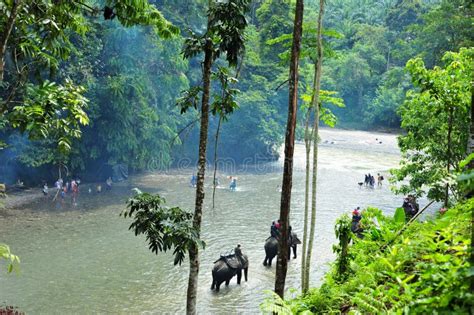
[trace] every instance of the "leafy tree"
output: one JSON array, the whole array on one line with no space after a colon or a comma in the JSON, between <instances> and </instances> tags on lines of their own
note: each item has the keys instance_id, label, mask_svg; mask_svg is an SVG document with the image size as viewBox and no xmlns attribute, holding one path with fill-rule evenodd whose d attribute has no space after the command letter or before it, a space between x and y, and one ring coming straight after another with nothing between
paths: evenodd
<instances>
[{"instance_id":1,"label":"leafy tree","mask_svg":"<svg viewBox=\"0 0 474 315\"><path fill-rule=\"evenodd\" d=\"M427 69L420 57L408 61L407 68L411 75L415 88L408 92L407 99L401 108L402 126L406 131L405 135L399 137L399 144L402 154L401 169L393 170L394 180L401 183L397 191L405 194L411 192L420 195L427 191L429 199L443 200L446 207L451 192L455 198L457 194L456 184L450 180L451 173L459 170L459 162L466 156L466 151L469 126L469 117L472 68L473 49L462 49L459 53L447 52L443 58L445 66ZM409 182L400 182L406 179Z\"/></svg>"},{"instance_id":2,"label":"leafy tree","mask_svg":"<svg viewBox=\"0 0 474 315\"><path fill-rule=\"evenodd\" d=\"M18 129L34 140L41 138L52 138L56 140L61 153L71 149L72 141L80 137L80 126L87 124L88 120L85 114L86 99L82 96L84 88L74 83L68 75L57 77L62 63L76 53L75 41L85 35L92 26L86 15L96 15L102 12L105 19L112 19L116 17L124 26L143 25L150 25L157 35L167 38L177 33L178 29L169 23L154 6L146 0L121 1L109 0L105 1L105 7L99 8L94 1L91 5L78 1L20 0L11 0L0 3L2 33L0 37L0 82L2 86L0 106L0 118L2 129Z\"/></svg>"},{"instance_id":3,"label":"leafy tree","mask_svg":"<svg viewBox=\"0 0 474 315\"><path fill-rule=\"evenodd\" d=\"M474 44L474 38L472 35L472 17L474 10L474 6L471 0L442 0L437 3L428 11L421 16L423 23L409 26L409 29L416 34L413 44L417 47L417 51L424 59L426 64L430 67L435 65L442 61L443 54L448 51L458 51L460 47L472 47Z\"/></svg>"},{"instance_id":4,"label":"leafy tree","mask_svg":"<svg viewBox=\"0 0 474 315\"><path fill-rule=\"evenodd\" d=\"M202 88L193 90L197 92L191 94L193 98L186 98L180 103L183 112L192 107L197 107L197 101L198 93L202 91L200 114L200 125L199 146L195 209L193 221L193 227L200 236L204 196L204 184L210 106L209 107L210 98L211 78L212 66L215 60L224 54L229 66L236 66L240 55L244 49L243 31L248 24L244 14L248 9L248 0L232 0L227 2L219 2L209 1L207 29L202 36L195 34L185 40L184 58L191 58L204 52L204 58L202 70ZM196 314L196 303L199 266L199 252L197 246L191 246L189 250L190 260L190 269L187 294L187 314Z\"/></svg>"},{"instance_id":5,"label":"leafy tree","mask_svg":"<svg viewBox=\"0 0 474 315\"><path fill-rule=\"evenodd\" d=\"M74 168L95 169L104 164L126 163L133 170L149 169L153 170L167 168L171 162L171 143L182 120L178 110L175 106L176 91L187 87L189 83L184 73L187 69L187 64L178 56L182 42L179 38L160 41L149 29L141 28L126 29L117 25L110 26L102 24L97 27L97 44L100 48L97 52L90 47L91 53L98 56L91 61L100 60L99 69L91 69L91 80L86 72L86 78L81 78L88 87L88 96L92 100L88 112L92 119L90 126L83 128L83 138L75 145L76 149L71 155L71 164ZM85 66L88 62L88 58L78 56L79 62ZM124 45L124 43L134 41L134 45Z\"/></svg>"},{"instance_id":6,"label":"leafy tree","mask_svg":"<svg viewBox=\"0 0 474 315\"><path fill-rule=\"evenodd\" d=\"M201 247L205 248L205 243L199 239L199 233L194 228L192 222L192 213L185 211L178 207L169 208L165 206L166 200L158 195L153 195L136 190L137 194L128 200L127 205L127 209L120 214L125 217L134 218L128 230L134 230L135 235L145 234L150 250L156 254L173 249L174 261L174 265L181 264L184 260L186 254L192 246Z\"/></svg>"},{"instance_id":7,"label":"leafy tree","mask_svg":"<svg viewBox=\"0 0 474 315\"><path fill-rule=\"evenodd\" d=\"M317 60L315 64L312 96L311 103L311 108L314 112L314 120L311 134L312 140L309 136L307 128L306 127L305 138L307 157L306 163L307 163L306 169L309 173L309 150L310 142L312 142L313 150L313 160L311 192L311 221L309 227L309 231L307 251L303 253L304 261L302 281L302 290L305 294L309 288L309 274L315 230L316 218L317 176L318 158L319 122L321 118L320 97L321 82L323 55L323 44L322 40L324 5L324 0L320 0L319 7L319 11L317 29ZM305 233L307 230L308 205L305 208ZM306 235L304 235L304 243L306 240ZM306 183L310 180L307 176ZM308 184L306 184L306 189L309 189ZM308 191L305 196L308 197Z\"/></svg>"}]
</instances>

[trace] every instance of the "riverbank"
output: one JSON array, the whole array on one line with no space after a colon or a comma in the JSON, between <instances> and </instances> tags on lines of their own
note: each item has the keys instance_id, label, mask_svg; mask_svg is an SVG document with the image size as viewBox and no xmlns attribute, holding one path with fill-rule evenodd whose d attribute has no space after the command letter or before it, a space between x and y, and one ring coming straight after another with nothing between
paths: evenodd
<instances>
[{"instance_id":1,"label":"riverbank","mask_svg":"<svg viewBox=\"0 0 474 315\"><path fill-rule=\"evenodd\" d=\"M38 201L42 198L44 198L42 193L40 189L32 188L22 190L8 193L5 198L0 199L0 218L14 215L18 215L18 211L27 212L28 210L28 205L34 203Z\"/></svg>"}]
</instances>

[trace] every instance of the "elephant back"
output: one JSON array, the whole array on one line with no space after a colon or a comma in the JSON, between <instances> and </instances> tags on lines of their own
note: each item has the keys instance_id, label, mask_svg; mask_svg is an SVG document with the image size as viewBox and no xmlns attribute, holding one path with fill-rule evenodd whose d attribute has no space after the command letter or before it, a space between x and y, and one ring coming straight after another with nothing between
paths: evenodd
<instances>
[{"instance_id":1,"label":"elephant back","mask_svg":"<svg viewBox=\"0 0 474 315\"><path fill-rule=\"evenodd\" d=\"M270 249L277 248L278 246L278 240L274 237L268 237L265 243L265 249Z\"/></svg>"},{"instance_id":2,"label":"elephant back","mask_svg":"<svg viewBox=\"0 0 474 315\"><path fill-rule=\"evenodd\" d=\"M248 265L248 257L245 255L240 256L233 255L225 257L225 261L230 268L235 269L246 268Z\"/></svg>"}]
</instances>

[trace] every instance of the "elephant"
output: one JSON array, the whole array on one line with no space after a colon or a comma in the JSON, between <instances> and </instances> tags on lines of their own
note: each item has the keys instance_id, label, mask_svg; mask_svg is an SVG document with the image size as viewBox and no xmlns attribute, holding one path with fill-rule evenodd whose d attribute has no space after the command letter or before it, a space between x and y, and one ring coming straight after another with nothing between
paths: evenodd
<instances>
[{"instance_id":1,"label":"elephant","mask_svg":"<svg viewBox=\"0 0 474 315\"><path fill-rule=\"evenodd\" d=\"M214 266L212 270L212 275L213 279L212 281L211 290L215 289L217 293L218 292L222 283L225 282L227 287L229 284L231 279L237 274L237 284L241 285L240 284L242 276L242 270L244 270L245 281L249 280L248 279L248 270L249 262L247 256L238 252L235 254L225 256L221 256L218 260L214 262Z\"/></svg>"},{"instance_id":2,"label":"elephant","mask_svg":"<svg viewBox=\"0 0 474 315\"><path fill-rule=\"evenodd\" d=\"M271 266L273 258L277 255L278 255L278 239L272 236L268 238L267 239L264 246L266 255L263 264L265 266ZM289 241L288 260L290 260L291 252L291 247L293 250L293 258L297 258L297 245L302 243L301 242L298 238L296 233L292 232L291 233L291 237L290 235Z\"/></svg>"}]
</instances>

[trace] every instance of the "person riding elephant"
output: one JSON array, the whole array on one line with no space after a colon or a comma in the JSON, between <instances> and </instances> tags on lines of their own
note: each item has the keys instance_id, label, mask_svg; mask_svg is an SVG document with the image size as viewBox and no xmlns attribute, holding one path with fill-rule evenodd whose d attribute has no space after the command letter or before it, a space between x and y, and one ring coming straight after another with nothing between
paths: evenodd
<instances>
[{"instance_id":1,"label":"person riding elephant","mask_svg":"<svg viewBox=\"0 0 474 315\"><path fill-rule=\"evenodd\" d=\"M264 247L266 255L263 264L265 266L271 266L273 258L278 255L279 250L278 249L279 245L278 242L278 238L271 236L266 240ZM288 260L290 259L291 253L291 247L293 250L293 257L297 259L297 245L302 243L298 238L296 233L292 232L291 228L290 226L289 232L288 247L289 245L288 252Z\"/></svg>"},{"instance_id":2,"label":"person riding elephant","mask_svg":"<svg viewBox=\"0 0 474 315\"><path fill-rule=\"evenodd\" d=\"M416 197L412 195L408 195L404 200L402 207L403 207L405 213L406 219L407 222L418 213L419 209L419 205L416 200Z\"/></svg>"},{"instance_id":3,"label":"person riding elephant","mask_svg":"<svg viewBox=\"0 0 474 315\"><path fill-rule=\"evenodd\" d=\"M237 284L241 284L242 270L244 270L245 281L249 280L248 279L248 268L249 264L248 257L242 253L240 243L234 250L234 254L229 255L225 256L221 256L218 260L214 262L214 266L212 270L212 275L213 279L212 281L211 290L215 289L217 293L218 292L222 283L225 282L227 287L229 284L231 279L237 274Z\"/></svg>"}]
</instances>

